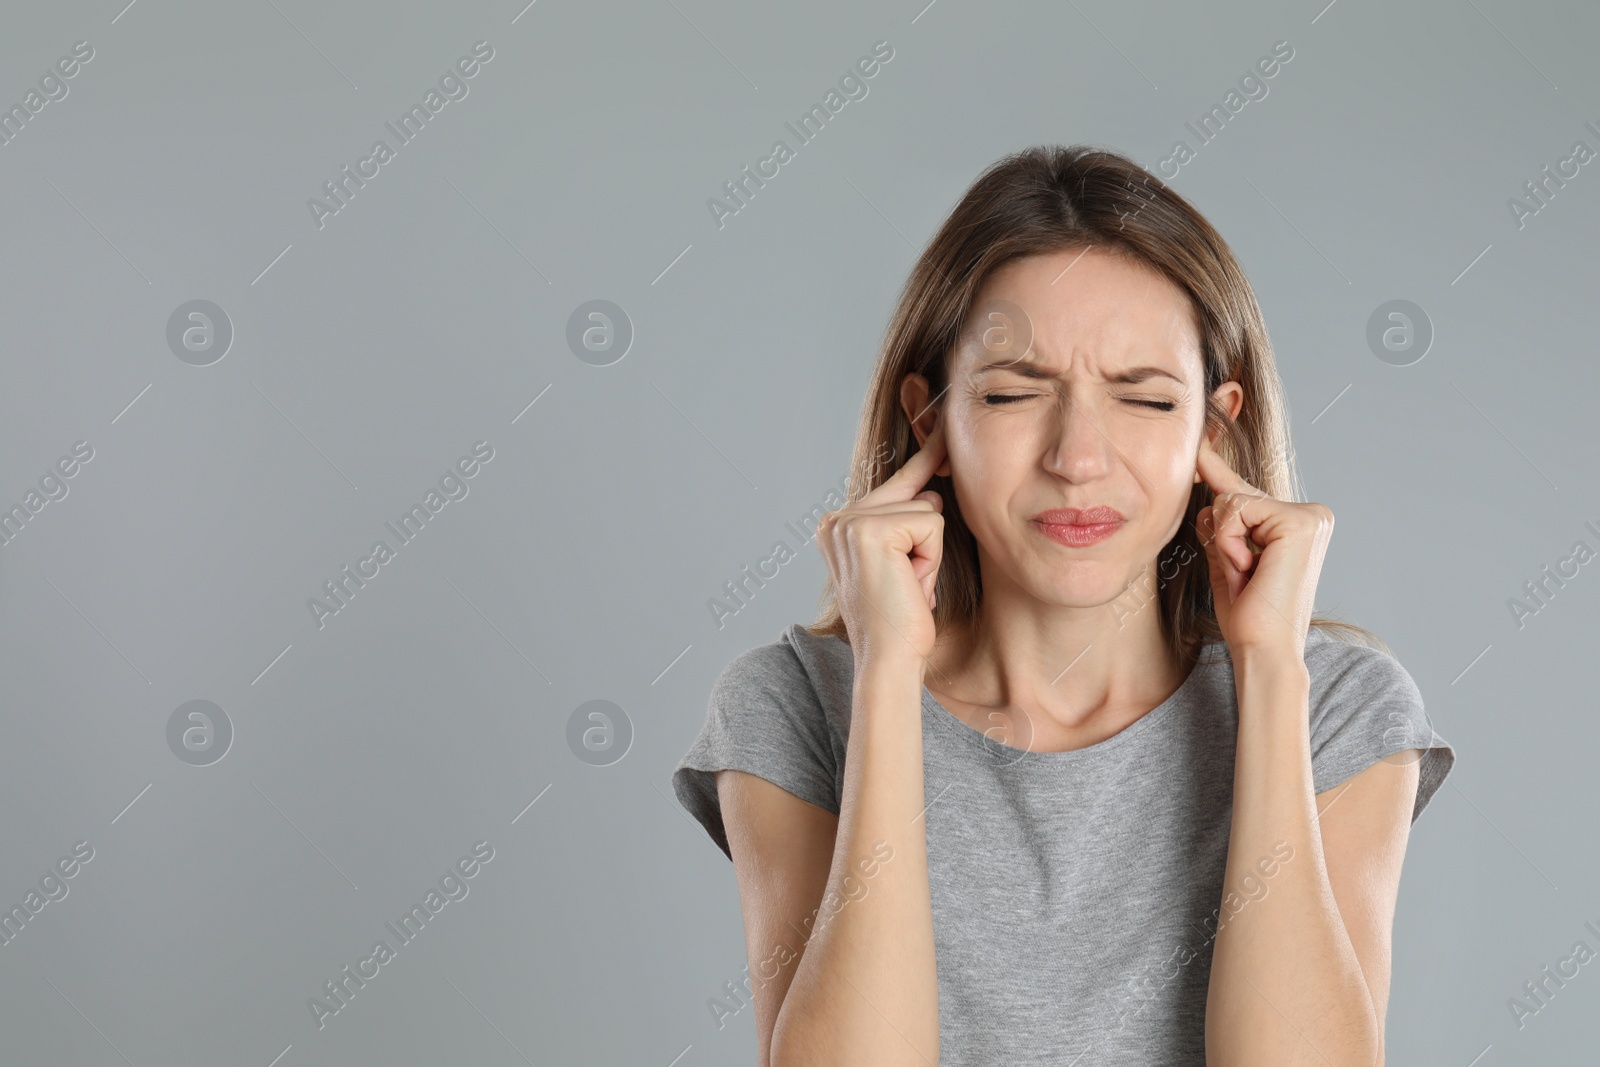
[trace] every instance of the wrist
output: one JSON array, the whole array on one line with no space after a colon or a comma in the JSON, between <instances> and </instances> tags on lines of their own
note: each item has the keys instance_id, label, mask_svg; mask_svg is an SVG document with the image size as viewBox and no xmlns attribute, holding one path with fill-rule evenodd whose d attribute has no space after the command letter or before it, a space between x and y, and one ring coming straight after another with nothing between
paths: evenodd
<instances>
[{"instance_id":1,"label":"wrist","mask_svg":"<svg viewBox=\"0 0 1600 1067\"><path fill-rule=\"evenodd\" d=\"M1230 656L1235 663L1251 663L1264 665L1281 664L1304 666L1304 657L1303 646L1286 640L1268 642L1230 643L1228 649Z\"/></svg>"},{"instance_id":2,"label":"wrist","mask_svg":"<svg viewBox=\"0 0 1600 1067\"><path fill-rule=\"evenodd\" d=\"M899 649L885 648L859 654L854 657L855 678L863 680L881 681L890 683L913 682L920 686L924 677L927 661L909 647Z\"/></svg>"},{"instance_id":3,"label":"wrist","mask_svg":"<svg viewBox=\"0 0 1600 1067\"><path fill-rule=\"evenodd\" d=\"M1285 645L1243 645L1229 648L1236 681L1248 679L1282 684L1309 685L1309 671L1301 649Z\"/></svg>"}]
</instances>

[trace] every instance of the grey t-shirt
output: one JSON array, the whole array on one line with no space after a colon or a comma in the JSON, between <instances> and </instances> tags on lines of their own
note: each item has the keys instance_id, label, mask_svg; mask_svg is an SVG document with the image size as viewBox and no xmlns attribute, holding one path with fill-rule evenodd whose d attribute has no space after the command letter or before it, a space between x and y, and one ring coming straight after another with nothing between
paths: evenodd
<instances>
[{"instance_id":1,"label":"grey t-shirt","mask_svg":"<svg viewBox=\"0 0 1600 1067\"><path fill-rule=\"evenodd\" d=\"M1031 752L973 728L922 691L925 823L936 956L942 1067L1139 1065L1204 1065L1204 1018L1213 941L1220 919L1230 826L1237 722L1236 692L1226 644L1215 643L1173 696L1118 733L1089 747L1060 752ZM851 712L853 656L846 640L812 635L797 623L772 642L741 653L725 668L713 688L703 729L672 775L676 797L728 853L713 772L730 767L756 775L829 812L839 813ZM1414 822L1454 764L1454 749L1432 729L1416 684L1394 657L1311 628L1306 641L1314 791L1326 792L1388 755L1423 748ZM1271 876L1296 856L1250 858L1260 873L1227 902L1230 913L1271 892Z\"/></svg>"}]
</instances>

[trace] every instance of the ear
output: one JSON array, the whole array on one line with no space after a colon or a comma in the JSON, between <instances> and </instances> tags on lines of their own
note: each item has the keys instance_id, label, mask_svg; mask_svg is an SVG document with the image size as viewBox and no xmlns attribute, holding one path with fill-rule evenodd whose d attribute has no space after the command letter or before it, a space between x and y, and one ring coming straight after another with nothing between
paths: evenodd
<instances>
[{"instance_id":1,"label":"ear","mask_svg":"<svg viewBox=\"0 0 1600 1067\"><path fill-rule=\"evenodd\" d=\"M1244 392L1239 382L1229 381L1224 383L1211 395L1224 409L1230 422L1236 420L1242 408ZM1213 430L1209 426L1202 430L1213 448L1221 434L1221 430ZM1203 480L1197 469L1192 480L1196 484L1200 484Z\"/></svg>"},{"instance_id":2,"label":"ear","mask_svg":"<svg viewBox=\"0 0 1600 1067\"><path fill-rule=\"evenodd\" d=\"M944 408L943 400L930 406L931 383L925 376L917 372L910 372L902 380L900 391L900 403L910 424L919 448L925 444L927 439L943 418ZM934 472L938 476L950 477L952 470L947 446L946 458Z\"/></svg>"}]
</instances>

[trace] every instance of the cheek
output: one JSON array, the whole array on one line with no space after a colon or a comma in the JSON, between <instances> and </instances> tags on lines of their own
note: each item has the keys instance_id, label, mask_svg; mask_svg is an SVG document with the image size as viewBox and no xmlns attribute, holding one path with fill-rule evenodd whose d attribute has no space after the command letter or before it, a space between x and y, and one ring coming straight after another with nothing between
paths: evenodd
<instances>
[{"instance_id":1,"label":"cheek","mask_svg":"<svg viewBox=\"0 0 1600 1067\"><path fill-rule=\"evenodd\" d=\"M1030 434L1014 420L1008 427L1002 419L980 419L951 424L948 428L952 480L962 502L962 514L976 533L990 525L984 517L991 512L1002 522L1007 500L1034 475L1038 462L1038 448Z\"/></svg>"},{"instance_id":2,"label":"cheek","mask_svg":"<svg viewBox=\"0 0 1600 1067\"><path fill-rule=\"evenodd\" d=\"M1157 500L1180 499L1185 502L1194 483L1198 438L1185 425L1173 423L1128 427L1119 437L1116 447L1139 477L1147 482L1146 491Z\"/></svg>"},{"instance_id":3,"label":"cheek","mask_svg":"<svg viewBox=\"0 0 1600 1067\"><path fill-rule=\"evenodd\" d=\"M1038 451L1032 440L1033 430L1014 420L1010 425L999 419L975 419L949 429L953 471L959 469L969 482L981 485L983 479L1017 477L1032 462Z\"/></svg>"},{"instance_id":4,"label":"cheek","mask_svg":"<svg viewBox=\"0 0 1600 1067\"><path fill-rule=\"evenodd\" d=\"M1007 503L1028 479L1037 459L1031 457L1025 434L1007 430L999 420L979 420L956 419L947 425L952 480L965 523L979 541L993 545L1004 542L1010 522L1007 512Z\"/></svg>"}]
</instances>

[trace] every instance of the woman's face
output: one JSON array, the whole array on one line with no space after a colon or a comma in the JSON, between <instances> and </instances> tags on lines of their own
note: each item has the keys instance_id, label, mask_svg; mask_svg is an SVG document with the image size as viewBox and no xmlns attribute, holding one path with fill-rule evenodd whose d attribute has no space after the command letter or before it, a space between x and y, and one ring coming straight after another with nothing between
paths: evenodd
<instances>
[{"instance_id":1,"label":"woman's face","mask_svg":"<svg viewBox=\"0 0 1600 1067\"><path fill-rule=\"evenodd\" d=\"M950 356L949 387L941 398L929 396L926 378L913 373L902 388L902 403L917 422L919 442L932 430L936 410L945 423L948 458L938 473L951 476L963 517L979 543L986 591L1007 582L1048 603L1083 607L1107 603L1120 595L1177 532L1198 476L1195 464L1204 423L1204 383L1199 333L1192 306L1183 291L1147 267L1090 247L1013 260L992 276L979 295L965 333ZM1243 397L1239 384L1229 382L1215 394L1225 410L1236 415Z\"/></svg>"}]
</instances>

